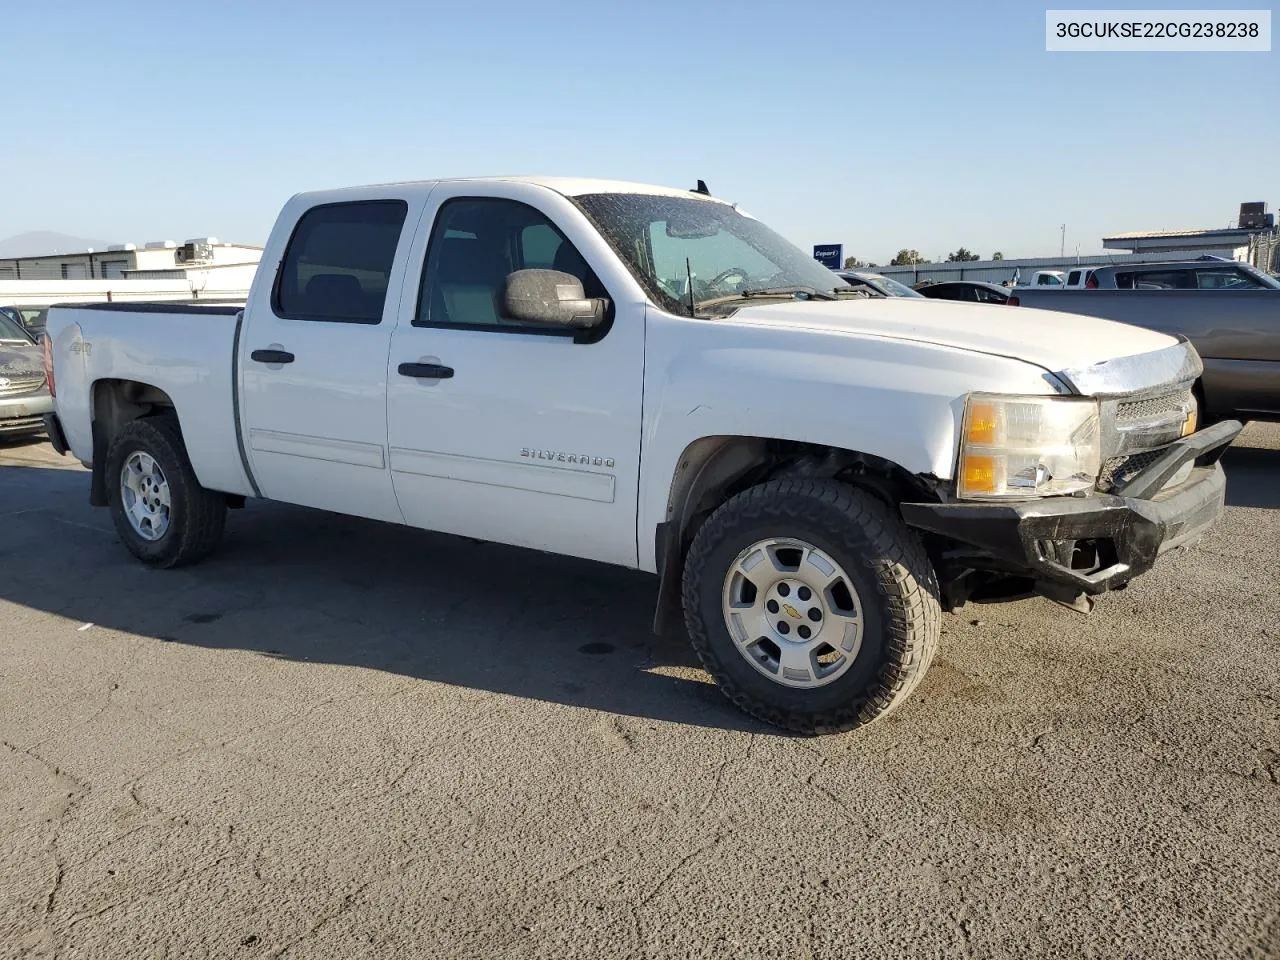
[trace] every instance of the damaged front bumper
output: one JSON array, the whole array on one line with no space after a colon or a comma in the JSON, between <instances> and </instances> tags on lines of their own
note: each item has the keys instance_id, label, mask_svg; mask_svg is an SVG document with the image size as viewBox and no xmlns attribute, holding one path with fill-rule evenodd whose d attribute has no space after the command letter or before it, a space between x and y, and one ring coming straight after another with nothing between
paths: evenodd
<instances>
[{"instance_id":1,"label":"damaged front bumper","mask_svg":"<svg viewBox=\"0 0 1280 960\"><path fill-rule=\"evenodd\" d=\"M900 511L910 527L950 540L940 553L955 566L1028 578L1063 593L1096 595L1121 586L1152 567L1160 553L1194 543L1213 525L1225 508L1225 475L1218 460L1243 427L1238 421L1224 421L1169 445L1162 455L1112 494L1097 494L1084 497L1055 497L1009 503L904 503ZM1173 488L1166 485L1190 464L1190 474Z\"/></svg>"}]
</instances>

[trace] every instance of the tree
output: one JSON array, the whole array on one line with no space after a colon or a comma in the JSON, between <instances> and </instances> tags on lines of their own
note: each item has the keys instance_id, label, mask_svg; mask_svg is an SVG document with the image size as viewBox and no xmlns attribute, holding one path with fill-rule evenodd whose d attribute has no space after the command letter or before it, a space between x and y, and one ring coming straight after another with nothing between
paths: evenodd
<instances>
[{"instance_id":1,"label":"tree","mask_svg":"<svg viewBox=\"0 0 1280 960\"><path fill-rule=\"evenodd\" d=\"M1004 257L1003 252L997 251L992 254L991 260L996 261L1003 261Z\"/></svg>"},{"instance_id":2,"label":"tree","mask_svg":"<svg viewBox=\"0 0 1280 960\"><path fill-rule=\"evenodd\" d=\"M864 267L867 265L858 258L852 256L845 258L844 269L855 269Z\"/></svg>"},{"instance_id":3,"label":"tree","mask_svg":"<svg viewBox=\"0 0 1280 960\"><path fill-rule=\"evenodd\" d=\"M962 246L955 251L949 254L946 258L948 262L961 262L976 261L980 259L979 255L971 252Z\"/></svg>"},{"instance_id":4,"label":"tree","mask_svg":"<svg viewBox=\"0 0 1280 960\"><path fill-rule=\"evenodd\" d=\"M926 258L921 255L917 250L904 248L898 251L898 252L891 261L891 265L897 266L902 265L910 265L921 264L929 262Z\"/></svg>"}]
</instances>

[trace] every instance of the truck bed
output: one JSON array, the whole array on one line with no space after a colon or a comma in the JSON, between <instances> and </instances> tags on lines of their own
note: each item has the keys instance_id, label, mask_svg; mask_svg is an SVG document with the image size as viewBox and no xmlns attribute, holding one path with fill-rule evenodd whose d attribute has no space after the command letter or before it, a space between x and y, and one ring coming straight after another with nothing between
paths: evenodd
<instances>
[{"instance_id":1,"label":"truck bed","mask_svg":"<svg viewBox=\"0 0 1280 960\"><path fill-rule=\"evenodd\" d=\"M199 425L183 432L189 456L200 483L210 489L246 495L253 494L237 440L239 428L238 366L234 356L240 327L240 306L152 303L55 305L50 311L46 329L54 351L59 416L71 450L82 462L91 463L94 453L92 418L103 414L94 410L95 385L104 381L132 381L154 385L168 395L185 424Z\"/></svg>"}]
</instances>

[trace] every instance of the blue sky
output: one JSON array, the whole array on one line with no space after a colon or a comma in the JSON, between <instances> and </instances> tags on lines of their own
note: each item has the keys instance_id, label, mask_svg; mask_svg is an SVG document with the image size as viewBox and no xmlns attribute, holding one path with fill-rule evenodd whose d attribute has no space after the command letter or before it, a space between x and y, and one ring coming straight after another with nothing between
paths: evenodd
<instances>
[{"instance_id":1,"label":"blue sky","mask_svg":"<svg viewBox=\"0 0 1280 960\"><path fill-rule=\"evenodd\" d=\"M1226 226L1246 199L1280 205L1280 124L1274 108L1280 89L1280 54L1046 53L1043 6L1027 3L806 4L649 0L644 5L545 1L541 3L234 0L117 4L63 0L10 6L5 13L5 144L0 150L0 237L38 229L135 242L209 235L248 242L265 240L281 202L299 190L394 180L477 174L536 173L615 177L684 186L700 178L798 243L843 242L847 253L883 263L903 246L934 256L963 245L986 256L997 247L1010 257L1057 254L1064 221L1068 251L1097 252L1103 233L1170 227Z\"/></svg>"}]
</instances>

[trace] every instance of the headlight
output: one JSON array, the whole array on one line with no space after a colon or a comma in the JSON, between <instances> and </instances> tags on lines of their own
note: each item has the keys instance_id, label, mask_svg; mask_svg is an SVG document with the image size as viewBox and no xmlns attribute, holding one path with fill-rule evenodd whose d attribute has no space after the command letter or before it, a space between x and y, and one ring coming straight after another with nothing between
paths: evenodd
<instances>
[{"instance_id":1,"label":"headlight","mask_svg":"<svg viewBox=\"0 0 1280 960\"><path fill-rule=\"evenodd\" d=\"M1007 396L974 392L967 397L957 475L957 494L964 499L1026 498L1073 493L1094 487L1101 468L1099 406L1093 399L1050 396Z\"/></svg>"}]
</instances>

